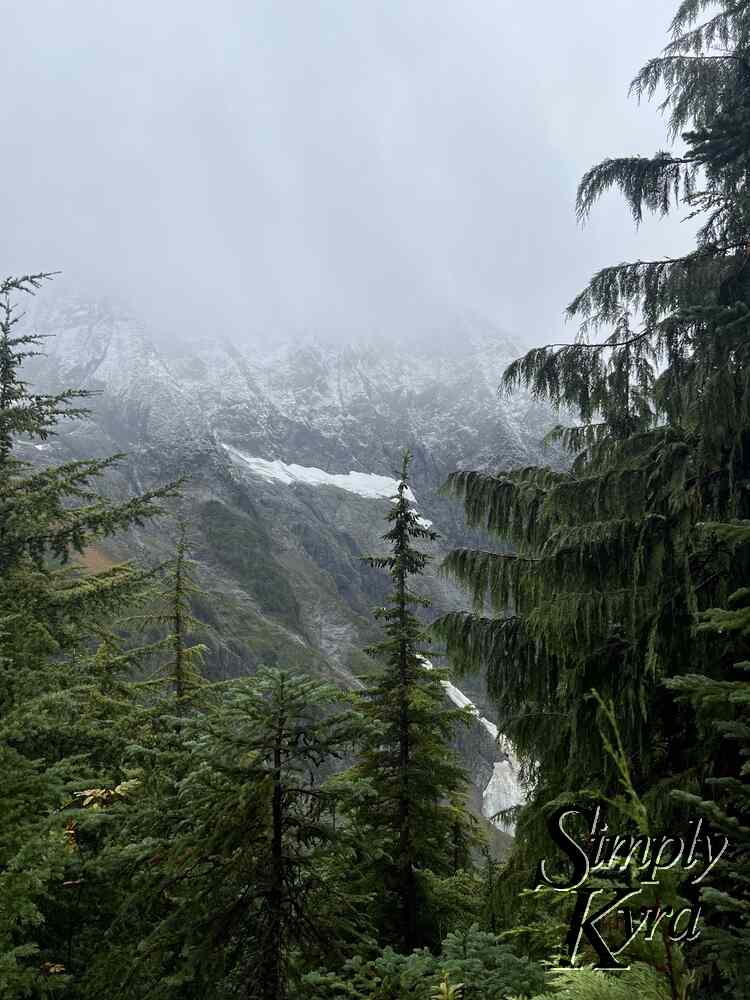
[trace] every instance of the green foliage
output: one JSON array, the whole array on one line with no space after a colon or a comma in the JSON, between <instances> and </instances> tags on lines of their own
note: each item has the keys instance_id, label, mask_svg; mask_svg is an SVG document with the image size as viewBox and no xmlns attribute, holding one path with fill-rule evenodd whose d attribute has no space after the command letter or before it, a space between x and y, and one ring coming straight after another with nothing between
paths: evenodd
<instances>
[{"instance_id":1,"label":"green foliage","mask_svg":"<svg viewBox=\"0 0 750 1000\"><path fill-rule=\"evenodd\" d=\"M40 942L45 906L53 889L62 883L67 860L65 840L61 824L55 830L43 812L54 803L60 809L66 800L64 776L30 761L6 745L0 748L0 773L3 778L3 809L0 813L0 996L4 1000L23 995L46 996L65 985L58 972L45 977L45 956ZM52 960L49 965L60 965Z\"/></svg>"},{"instance_id":2,"label":"green foliage","mask_svg":"<svg viewBox=\"0 0 750 1000\"><path fill-rule=\"evenodd\" d=\"M411 609L429 604L410 587L410 578L422 574L429 557L412 545L414 539L435 540L436 533L424 525L414 509L408 484L409 453L404 456L398 490L387 519L392 526L384 536L391 549L391 555L367 558L370 565L389 571L393 588L387 605L376 610L376 618L384 623L385 639L369 651L385 663L382 672L368 677L362 709L373 730L365 734L354 773L360 784L353 812L355 821L379 849L379 857L373 856L368 876L377 889L381 910L380 926L383 940L408 951L428 941L429 878L419 875L426 870L443 877L466 864L468 815L462 801L466 778L449 743L456 724L467 719L466 712L446 707L441 672L433 670L423 654L427 643L423 628ZM459 840L462 846L460 859L451 849Z\"/></svg>"},{"instance_id":3,"label":"green foliage","mask_svg":"<svg viewBox=\"0 0 750 1000\"><path fill-rule=\"evenodd\" d=\"M173 486L118 503L97 494L95 487L116 459L70 462L36 471L14 456L17 440L45 440L60 420L79 418L84 412L75 404L88 393L70 389L53 396L32 393L22 377L23 361L37 352L39 341L34 335L14 335L19 318L10 296L14 293L32 293L46 278L45 274L0 282L0 784L4 792L0 816L0 997L44 997L67 988L71 964L75 965L73 885L82 847L77 828L87 788L105 795L121 778L122 723L132 708L126 691L118 683L107 623L143 590L148 574L127 564L96 575L69 566L69 559L92 542L159 514L161 501L174 492Z\"/></svg>"},{"instance_id":4,"label":"green foliage","mask_svg":"<svg viewBox=\"0 0 750 1000\"><path fill-rule=\"evenodd\" d=\"M391 592L376 613L385 637L369 651L383 668L369 675L364 697L350 699L308 677L265 669L252 679L202 685L195 586L183 531L172 562L152 573L128 564L90 575L70 562L89 545L157 514L173 486L119 503L99 495L96 487L117 459L75 461L36 470L15 457L18 440L45 440L60 420L80 418L85 391L35 395L22 378L23 362L40 347L35 336L17 336L12 294L33 293L47 275L0 281L0 926L0 1000L54 996L225 1000L240 995L277 1000L497 1000L514 996L576 1000L750 998L750 763L750 308L748 154L750 139L750 0L683 0L673 21L671 43L632 82L637 98L663 91L670 138L682 137L682 152L609 158L586 173L578 191L577 214L584 221L603 192L619 190L638 225L646 213L700 216L695 248L683 257L620 264L600 270L567 310L581 324L574 343L539 347L507 368L504 390L526 389L575 418L550 434L572 455L571 467L455 472L445 489L463 503L469 525L485 529L498 544L452 551L443 570L470 590L474 611L446 616L435 627L457 667L486 670L501 729L519 752L531 790L508 865L472 868L473 830L464 806L465 781L449 742L466 714L446 706L441 674L425 658L428 640L414 609L429 605L413 585L430 558L415 543L437 538L413 508L406 455L388 519L388 553L366 561L391 576ZM633 944L633 967L615 976L587 968L543 970L537 958L555 962L571 900L529 891L533 862L548 851L543 827L550 810L582 797L607 801L633 831L654 831L697 810L731 841L702 895L707 927L690 955L661 936ZM296 628L300 610L255 513L212 501L200 510L206 540L263 612ZM685 889L676 868L642 901L679 902ZM230 642L253 636L272 649L273 632L253 621L240 624ZM158 661L156 678L131 684L149 659ZM124 622L148 636L122 635Z\"/></svg>"},{"instance_id":5,"label":"green foliage","mask_svg":"<svg viewBox=\"0 0 750 1000\"><path fill-rule=\"evenodd\" d=\"M419 871L418 878L421 898L427 903L420 915L421 926L427 940L439 942L452 930L466 929L474 924L484 922L486 906L484 882L480 872L474 869L458 868L452 874L440 876L427 869Z\"/></svg>"},{"instance_id":6,"label":"green foliage","mask_svg":"<svg viewBox=\"0 0 750 1000\"><path fill-rule=\"evenodd\" d=\"M451 995L439 992L442 984L457 986L462 984L462 1000L488 1000L515 995L529 996L544 988L544 974L540 966L516 955L494 935L482 931L475 925L463 931L449 934L443 942L440 955L432 955L426 948L404 956L387 947L378 957L368 961L360 958L348 961L340 973L310 973L304 979L299 997L311 1000L398 1000L408 997L417 1000L430 1000L434 997Z\"/></svg>"},{"instance_id":7,"label":"green foliage","mask_svg":"<svg viewBox=\"0 0 750 1000\"><path fill-rule=\"evenodd\" d=\"M265 669L254 678L211 686L201 698L200 711L182 721L183 758L176 770L176 796L164 795L162 755L156 754L144 783L144 793L112 857L114 877L125 880L136 870L121 914L106 937L105 955L91 971L91 988L113 981L129 996L182 997L185 990L203 997L224 997L238 981L252 981L258 996L282 1000L295 970L294 954L301 949L308 960L321 955L345 957L366 931L364 901L347 883L354 852L347 831L335 828L341 793L322 779L320 766L350 750L360 726L358 716L341 704L341 695L330 685ZM137 961L126 961L127 950L132 948L135 934Z\"/></svg>"},{"instance_id":8,"label":"green foliage","mask_svg":"<svg viewBox=\"0 0 750 1000\"><path fill-rule=\"evenodd\" d=\"M648 63L633 83L635 94L649 97L663 86L672 133L681 132L685 153L608 159L585 174L578 192L578 215L584 219L605 190L619 189L638 223L646 212L687 211L702 218L695 249L683 257L621 264L600 271L567 310L581 325L573 344L540 346L512 364L503 375L505 392L524 388L576 418L572 426L560 426L552 433L573 455L569 471L535 468L491 473L463 471L450 476L446 491L463 502L469 524L486 529L499 545L451 552L443 569L472 592L474 611L446 616L435 627L454 663L469 669L484 668L498 709L498 725L516 747L534 789L519 823L517 841L527 853L524 878L528 884L532 862L550 847L544 835L544 806L589 788L613 795L620 777L614 756L601 753L596 703L586 696L594 687L613 709L636 793L643 795L653 823L678 822L686 807L668 794L675 785L699 796L715 770L702 751L691 706L676 702L662 681L699 672L708 661L717 680L725 670L706 632L691 633L694 614L724 604L745 582L750 546L695 531L696 523L750 518L750 495L744 485L750 473L750 284L747 269L750 222L746 162L750 117L750 4L745 0L685 0L674 19L672 39L663 56Z\"/></svg>"},{"instance_id":9,"label":"green foliage","mask_svg":"<svg viewBox=\"0 0 750 1000\"><path fill-rule=\"evenodd\" d=\"M549 974L551 990L542 994L534 994L533 1000L632 1000L635 996L642 1000L683 1000L683 997L673 997L666 980L651 967L635 963L628 971L615 974L609 974L587 968L575 969L559 969Z\"/></svg>"},{"instance_id":10,"label":"green foliage","mask_svg":"<svg viewBox=\"0 0 750 1000\"><path fill-rule=\"evenodd\" d=\"M220 560L237 575L240 582L258 602L261 609L293 625L299 624L299 609L289 583L270 553L271 549L270 540L256 513L251 509L243 514L215 500L211 500L201 507L201 521L205 537Z\"/></svg>"},{"instance_id":11,"label":"green foliage","mask_svg":"<svg viewBox=\"0 0 750 1000\"><path fill-rule=\"evenodd\" d=\"M726 607L706 609L699 617L696 630L712 637L717 654L733 662L735 670L725 679L701 673L671 679L668 683L680 699L690 702L697 712L703 743L715 765L715 772L702 796L680 790L672 793L703 815L715 830L722 832L729 838L729 850L717 867L710 885L702 890L701 897L706 909L706 928L697 948L704 964L700 976L711 985L713 997L750 998L750 965L747 960L750 941L750 787L747 780L750 773L750 608L748 588L743 587L730 596ZM750 539L750 526L746 522L720 525L705 525L703 530L720 534L729 542L740 545Z\"/></svg>"},{"instance_id":12,"label":"green foliage","mask_svg":"<svg viewBox=\"0 0 750 1000\"><path fill-rule=\"evenodd\" d=\"M344 970L354 986L378 934L397 937L401 921L399 877L409 871L421 932L435 944L452 929L465 934L485 910L485 887L468 862L473 838L462 800L464 779L448 741L462 714L446 707L440 674L422 658L423 630L409 607L426 603L408 588L407 578L422 571L427 558L409 544L412 537L432 537L409 503L405 469L387 536L393 555L371 561L390 570L395 590L382 612L387 639L375 650L386 663L362 701L305 676L262 668L254 678L209 685L201 682L204 626L192 609L207 606L196 582L183 527L171 560L151 571L127 564L91 575L69 558L96 540L157 514L173 487L120 503L99 497L94 487L111 463L82 461L36 471L14 458L13 440L46 437L59 419L81 415L71 402L86 393L34 396L19 377L23 357L34 338L13 338L14 313L7 302L0 340L0 762L4 799L0 819L0 998L45 997L58 993L76 1000L105 996L223 1000L241 992L281 1000L315 967ZM254 535L253 520L217 504L203 511L207 531L264 609L297 617L292 593L280 593L266 538ZM452 984L470 984L447 948L439 970L427 951L407 960L412 979L421 965L435 967L424 987L451 995ZM384 976L401 975L400 958L385 959ZM496 971L488 965L480 974L492 982ZM15 283L28 291L42 278ZM358 767L342 771L360 752Z\"/></svg>"},{"instance_id":13,"label":"green foliage","mask_svg":"<svg viewBox=\"0 0 750 1000\"><path fill-rule=\"evenodd\" d=\"M160 568L158 579L141 601L150 608L147 612L131 618L126 623L129 628L137 627L139 631L155 630L166 634L138 652L139 656L157 660L156 675L141 685L150 687L167 685L173 693L176 713L182 716L203 680L201 670L207 647L203 644L190 641L194 634L208 632L208 626L193 615L192 608L197 598L204 596L193 577L194 565L188 554L187 530L184 522L180 522L174 558Z\"/></svg>"}]
</instances>

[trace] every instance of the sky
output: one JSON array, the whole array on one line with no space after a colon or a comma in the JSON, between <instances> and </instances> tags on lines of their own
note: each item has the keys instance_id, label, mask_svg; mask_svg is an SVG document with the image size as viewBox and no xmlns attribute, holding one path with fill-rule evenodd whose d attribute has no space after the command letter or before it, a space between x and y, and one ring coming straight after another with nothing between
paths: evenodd
<instances>
[{"instance_id":1,"label":"sky","mask_svg":"<svg viewBox=\"0 0 750 1000\"><path fill-rule=\"evenodd\" d=\"M333 332L345 339L372 331L406 333L466 310L479 313L529 343L556 341L573 333L562 317L565 306L598 268L624 260L665 256L688 247L691 231L677 220L649 222L636 231L627 209L616 196L606 196L584 229L575 221L574 202L578 179L589 166L608 156L651 152L667 146L665 123L654 107L627 97L628 84L639 67L665 45L676 0L539 0L531 5L492 0L132 0L31 0L24 4L1 0L3 44L0 83L2 273L61 269L60 288L82 295L114 294L125 299L168 336L191 333L275 336L299 329Z\"/></svg>"}]
</instances>

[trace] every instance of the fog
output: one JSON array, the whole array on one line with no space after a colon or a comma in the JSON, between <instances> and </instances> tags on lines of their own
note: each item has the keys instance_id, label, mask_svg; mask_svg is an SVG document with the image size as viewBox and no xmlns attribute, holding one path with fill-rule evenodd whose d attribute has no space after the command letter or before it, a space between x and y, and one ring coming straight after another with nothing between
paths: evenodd
<instances>
[{"instance_id":1,"label":"fog","mask_svg":"<svg viewBox=\"0 0 750 1000\"><path fill-rule=\"evenodd\" d=\"M555 340L574 332L563 320L563 308L597 268L626 259L667 255L688 245L690 233L677 220L634 228L627 210L615 196L607 197L584 229L574 219L576 182L591 164L609 155L649 153L665 146L665 125L655 108L627 98L628 83L641 64L664 46L675 0L548 0L526 5L498 0L216 0L211 5L188 0L37 2L2 5L0 81L2 273L61 269L60 289L86 295L115 294L128 300L167 336L222 330L237 336L320 329L346 337L377 329L404 332L468 308L531 342Z\"/></svg>"}]
</instances>

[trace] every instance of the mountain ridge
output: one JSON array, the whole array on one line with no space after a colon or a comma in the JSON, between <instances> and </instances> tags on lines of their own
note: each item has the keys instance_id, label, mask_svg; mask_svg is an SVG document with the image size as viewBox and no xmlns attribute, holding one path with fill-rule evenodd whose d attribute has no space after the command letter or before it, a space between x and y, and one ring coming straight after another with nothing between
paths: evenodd
<instances>
[{"instance_id":1,"label":"mountain ridge","mask_svg":"<svg viewBox=\"0 0 750 1000\"><path fill-rule=\"evenodd\" d=\"M378 635L369 610L384 599L388 579L362 565L361 555L382 551L389 483L405 446L413 452L413 486L421 514L433 522L442 539L433 547L433 568L417 585L439 613L467 606L467 597L435 570L447 549L472 540L458 505L439 495L439 488L453 468L518 467L545 460L539 441L552 422L550 413L524 393L506 400L496 391L503 369L515 356L512 339L486 326L415 349L416 337L399 346L392 339L341 345L312 335L301 341L268 342L262 350L224 338L164 346L125 306L61 297L36 309L29 320L35 331L49 336L43 357L31 359L27 377L48 391L76 385L96 391L88 418L63 429L41 449L28 446L25 454L35 463L124 452L127 456L107 482L114 495L126 495L188 473L181 509L190 523L201 584L211 593L213 624L222 638L210 649L209 668L214 677L252 670L261 662L285 661L356 687L357 675L371 668L361 650ZM478 803L508 804L508 769L495 767L507 758L479 726L471 738L462 742L462 754L470 761ZM133 555L151 563L169 554L169 534L144 526L104 555L113 558ZM460 681L483 716L491 712L480 679ZM493 774L503 781L492 790Z\"/></svg>"}]
</instances>

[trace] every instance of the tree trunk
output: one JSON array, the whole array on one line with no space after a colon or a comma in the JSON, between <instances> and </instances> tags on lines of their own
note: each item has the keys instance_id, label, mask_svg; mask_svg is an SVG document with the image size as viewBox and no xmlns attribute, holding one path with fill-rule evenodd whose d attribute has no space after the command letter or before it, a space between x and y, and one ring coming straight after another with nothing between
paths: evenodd
<instances>
[{"instance_id":1,"label":"tree trunk","mask_svg":"<svg viewBox=\"0 0 750 1000\"><path fill-rule=\"evenodd\" d=\"M286 984L283 969L283 919L284 887L283 824L283 790L281 768L281 749L284 721L283 717L279 722L274 751L273 768L272 831L270 884L268 894L268 924L264 950L261 960L260 996L265 1000L283 1000L286 996Z\"/></svg>"},{"instance_id":2,"label":"tree trunk","mask_svg":"<svg viewBox=\"0 0 750 1000\"><path fill-rule=\"evenodd\" d=\"M410 744L407 644L405 637L406 627L406 573L400 568L397 584L400 617L401 635L399 655L400 679L399 756L400 783L399 818L399 892L401 899L401 933L402 947L405 953L410 953L417 945L417 893L413 859L409 785Z\"/></svg>"}]
</instances>

